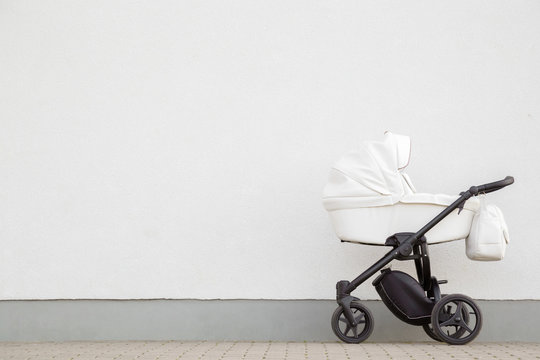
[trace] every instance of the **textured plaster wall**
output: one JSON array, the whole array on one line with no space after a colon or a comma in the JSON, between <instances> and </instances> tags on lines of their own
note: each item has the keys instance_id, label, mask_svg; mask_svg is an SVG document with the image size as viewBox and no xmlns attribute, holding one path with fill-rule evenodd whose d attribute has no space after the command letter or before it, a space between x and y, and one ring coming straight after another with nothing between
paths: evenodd
<instances>
[{"instance_id":1,"label":"textured plaster wall","mask_svg":"<svg viewBox=\"0 0 540 360\"><path fill-rule=\"evenodd\" d=\"M332 299L336 280L352 278L383 254L383 248L341 244L334 235L320 199L331 163L361 140L377 138L387 129L413 137L413 153L409 173L419 191L456 194L470 186L514 175L517 184L488 198L504 210L512 237L505 261L493 263L471 262L466 258L462 241L435 246L431 250L435 275L450 281L443 292L459 292L483 299L540 299L540 242L537 238L540 209L539 163L540 111L540 2L531 1L455 1L447 3L426 1L113 1L4 1L0 2L0 299L101 298L169 298ZM362 299L378 297L368 283L356 292Z\"/></svg>"}]
</instances>

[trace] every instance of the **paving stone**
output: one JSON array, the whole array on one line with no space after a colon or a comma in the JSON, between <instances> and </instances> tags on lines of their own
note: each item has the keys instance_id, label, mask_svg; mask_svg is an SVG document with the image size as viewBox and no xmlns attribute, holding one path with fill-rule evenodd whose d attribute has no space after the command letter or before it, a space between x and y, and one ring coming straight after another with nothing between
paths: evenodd
<instances>
[{"instance_id":1,"label":"paving stone","mask_svg":"<svg viewBox=\"0 0 540 360\"><path fill-rule=\"evenodd\" d=\"M412 359L416 360L429 359L513 359L540 359L540 344L511 342L505 343L474 343L463 346L450 346L438 343L369 343L357 344L306 342L301 343L289 342L211 342L203 341L193 342L171 341L135 341L131 342L68 342L20 343L0 342L0 359L13 360L136 360L332 360L363 359Z\"/></svg>"}]
</instances>

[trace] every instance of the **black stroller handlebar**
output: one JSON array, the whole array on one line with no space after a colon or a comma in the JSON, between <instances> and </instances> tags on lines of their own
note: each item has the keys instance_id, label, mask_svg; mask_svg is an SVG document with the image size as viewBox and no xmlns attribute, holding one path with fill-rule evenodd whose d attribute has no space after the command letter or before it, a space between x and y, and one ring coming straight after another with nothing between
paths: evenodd
<instances>
[{"instance_id":1,"label":"black stroller handlebar","mask_svg":"<svg viewBox=\"0 0 540 360\"><path fill-rule=\"evenodd\" d=\"M470 192L471 196L476 196L481 193L488 193L499 190L505 187L514 183L514 178L511 176L506 176L505 179L498 181L477 186L472 186L468 191Z\"/></svg>"}]
</instances>

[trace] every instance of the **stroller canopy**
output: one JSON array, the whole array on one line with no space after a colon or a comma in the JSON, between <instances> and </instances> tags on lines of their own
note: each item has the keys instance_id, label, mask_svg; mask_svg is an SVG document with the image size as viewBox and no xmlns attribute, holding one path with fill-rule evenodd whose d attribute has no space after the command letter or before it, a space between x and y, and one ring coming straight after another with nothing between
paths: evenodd
<instances>
[{"instance_id":1,"label":"stroller canopy","mask_svg":"<svg viewBox=\"0 0 540 360\"><path fill-rule=\"evenodd\" d=\"M415 192L408 176L400 171L408 165L410 156L410 138L407 136L394 134L386 132L383 141L365 141L358 150L347 153L333 166L328 183L324 190L324 198L329 201L347 198L355 198L356 206L360 205L359 201L364 203L364 206L376 206L391 205L397 202L405 195Z\"/></svg>"}]
</instances>

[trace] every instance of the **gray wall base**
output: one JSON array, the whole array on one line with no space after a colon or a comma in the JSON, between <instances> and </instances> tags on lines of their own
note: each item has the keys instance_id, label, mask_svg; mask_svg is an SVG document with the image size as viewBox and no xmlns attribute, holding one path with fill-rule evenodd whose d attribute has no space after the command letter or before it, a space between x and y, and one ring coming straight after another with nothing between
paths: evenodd
<instances>
[{"instance_id":1,"label":"gray wall base","mask_svg":"<svg viewBox=\"0 0 540 360\"><path fill-rule=\"evenodd\" d=\"M329 324L331 315L337 305L334 301L326 300L106 300L48 300L44 301L0 301L0 341L55 341L100 340L215 340L336 341ZM534 330L540 322L540 301L478 301L484 316L483 329L477 341L511 341L540 342L540 332ZM368 342L430 341L421 328L405 324L394 317L381 301L364 301L374 315L375 329Z\"/></svg>"}]
</instances>

